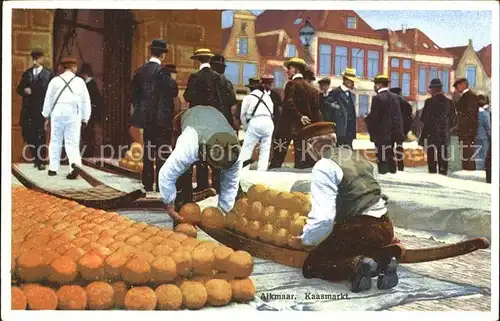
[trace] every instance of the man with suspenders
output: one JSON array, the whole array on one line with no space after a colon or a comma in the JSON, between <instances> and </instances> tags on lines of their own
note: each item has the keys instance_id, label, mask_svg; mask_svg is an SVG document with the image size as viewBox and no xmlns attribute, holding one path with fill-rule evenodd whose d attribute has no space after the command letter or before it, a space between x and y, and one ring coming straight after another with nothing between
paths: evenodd
<instances>
[{"instance_id":1,"label":"man with suspenders","mask_svg":"<svg viewBox=\"0 0 500 321\"><path fill-rule=\"evenodd\" d=\"M77 61L73 58L66 58L61 61L64 72L50 81L44 102L42 114L45 118L45 129L47 130L50 122L50 128L49 161L50 159L48 176L56 176L59 169L62 147L64 143L70 166L70 172L66 177L69 179L77 179L77 173L71 170L71 164L81 166L80 144L81 128L88 123L91 113L91 104L89 94L85 83L82 78L76 76L77 66Z\"/></svg>"},{"instance_id":2,"label":"man with suspenders","mask_svg":"<svg viewBox=\"0 0 500 321\"><path fill-rule=\"evenodd\" d=\"M263 171L268 169L272 139L274 128L274 108L270 88L266 85L273 82L273 76L263 76L259 84L259 79L250 79L248 86L252 92L243 99L242 103L240 119L245 130L245 135L240 158L241 164L250 160L254 149L255 145L260 142L260 147L258 165L257 169Z\"/></svg>"}]
</instances>

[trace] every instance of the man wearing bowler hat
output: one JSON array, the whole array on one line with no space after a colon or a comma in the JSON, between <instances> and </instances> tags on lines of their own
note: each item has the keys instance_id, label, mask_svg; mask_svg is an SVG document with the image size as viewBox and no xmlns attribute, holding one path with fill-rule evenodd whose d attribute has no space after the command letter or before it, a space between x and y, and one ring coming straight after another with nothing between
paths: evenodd
<instances>
[{"instance_id":1,"label":"man wearing bowler hat","mask_svg":"<svg viewBox=\"0 0 500 321\"><path fill-rule=\"evenodd\" d=\"M462 151L461 155L462 161L462 166L464 170L475 170L475 148L474 144L478 129L478 114L479 110L477 100L477 96L474 92L470 90L467 78L459 78L454 82L453 86L455 90L460 96L455 105L457 116L457 131Z\"/></svg>"},{"instance_id":2,"label":"man wearing bowler hat","mask_svg":"<svg viewBox=\"0 0 500 321\"><path fill-rule=\"evenodd\" d=\"M357 127L355 103L355 96L353 92L355 82L359 81L356 75L355 69L351 68L346 68L342 74L343 82L342 84L330 92L326 100L325 113L323 116L324 120L328 122L332 122L336 124L336 132L339 146L346 146L352 149L352 145L353 141L356 137ZM330 105L333 108L329 108Z\"/></svg>"},{"instance_id":3,"label":"man wearing bowler hat","mask_svg":"<svg viewBox=\"0 0 500 321\"><path fill-rule=\"evenodd\" d=\"M366 117L366 121L371 141L375 144L377 152L378 170L380 174L385 174L389 172L396 173L397 169L394 149L396 144L402 144L404 139L403 132L403 127L399 97L388 90L389 80L387 75L377 75L374 79L374 89L378 94L373 97L370 114ZM403 161L403 155L397 155L398 161Z\"/></svg>"},{"instance_id":4,"label":"man wearing bowler hat","mask_svg":"<svg viewBox=\"0 0 500 321\"><path fill-rule=\"evenodd\" d=\"M442 84L440 79L432 79L429 88L432 97L426 99L422 113L423 130L418 143L426 149L428 166L429 173L438 173L443 175L447 175L448 169L448 147L450 143L451 128L455 127L456 121L456 116L452 101L444 95L442 88Z\"/></svg>"},{"instance_id":5,"label":"man wearing bowler hat","mask_svg":"<svg viewBox=\"0 0 500 321\"><path fill-rule=\"evenodd\" d=\"M24 72L18 85L16 90L17 94L23 98L20 116L20 125L22 129L22 136L27 145L34 160L34 166L41 170L45 170L45 161L46 155L45 142L44 119L41 114L48 85L51 80L54 76L52 72L43 66L44 53L39 49L35 49L31 52L32 62L32 66Z\"/></svg>"},{"instance_id":6,"label":"man wearing bowler hat","mask_svg":"<svg viewBox=\"0 0 500 321\"><path fill-rule=\"evenodd\" d=\"M160 71L162 61L165 57L167 50L167 46L164 40L158 39L153 39L150 45L150 53L151 57L148 62L139 68L135 73L132 82L132 98L133 110L130 121L130 126L140 129L144 129L143 135L144 147L143 161L144 165L142 175L142 183L146 191L153 191L153 162L147 146L148 142L151 143L151 139L156 135L150 130L146 130L146 115L148 107L152 104L152 99L155 88L155 81L157 73Z\"/></svg>"}]
</instances>

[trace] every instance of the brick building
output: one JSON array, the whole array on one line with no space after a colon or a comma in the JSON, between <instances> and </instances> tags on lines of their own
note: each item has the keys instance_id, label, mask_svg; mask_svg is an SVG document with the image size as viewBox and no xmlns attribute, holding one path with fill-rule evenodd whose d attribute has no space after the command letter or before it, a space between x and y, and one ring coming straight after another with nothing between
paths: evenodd
<instances>
[{"instance_id":1,"label":"brick building","mask_svg":"<svg viewBox=\"0 0 500 321\"><path fill-rule=\"evenodd\" d=\"M100 86L105 100L104 144L117 146L129 143L128 128L128 119L130 111L130 83L133 72L149 58L148 46L152 38L163 38L168 42L169 51L165 63L173 63L177 65L178 74L177 78L182 96L189 74L194 71L194 62L189 58L197 47L205 47L215 50L221 47L221 11L214 10L63 10L13 9L12 25L12 157L13 161L19 161L23 145L20 128L18 122L22 99L16 93L15 89L22 74L31 64L30 53L33 48L40 48L44 50L49 66L57 66L59 57L70 55L75 56L80 63L84 61L92 64L97 82Z\"/></svg>"},{"instance_id":2,"label":"brick building","mask_svg":"<svg viewBox=\"0 0 500 321\"><path fill-rule=\"evenodd\" d=\"M436 78L440 78L443 83L443 89L446 94L450 95L451 91L451 87L454 77L453 67L454 59L453 55L445 49L440 47L419 29L415 28L408 29L404 27L400 30L381 29L377 30L381 38L388 42L387 61L388 67L387 74L391 80L390 87L402 87L402 94L412 103L414 110L422 108L425 100L428 96L427 89L431 79Z\"/></svg>"}]
</instances>

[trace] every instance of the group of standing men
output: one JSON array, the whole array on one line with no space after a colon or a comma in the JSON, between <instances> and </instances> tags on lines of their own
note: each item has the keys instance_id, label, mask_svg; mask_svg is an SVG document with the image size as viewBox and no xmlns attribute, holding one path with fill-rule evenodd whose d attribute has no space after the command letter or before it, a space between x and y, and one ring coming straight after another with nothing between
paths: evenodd
<instances>
[{"instance_id":1,"label":"group of standing men","mask_svg":"<svg viewBox=\"0 0 500 321\"><path fill-rule=\"evenodd\" d=\"M103 99L92 76L92 70L90 64L83 64L78 71L76 58L65 58L60 61L61 73L55 77L52 71L44 67L44 54L42 50L36 49L31 52L33 65L24 72L17 87L17 92L23 99L19 122L22 129L22 135L34 161L34 166L41 170L45 170L46 160L46 135L50 130L49 159L49 176L56 176L59 169L63 144L64 144L70 165L74 164L81 165L80 147L82 126L84 130L84 136L88 142L97 142L94 147L100 146L99 142L102 137ZM76 172L70 170L67 179L76 179Z\"/></svg>"}]
</instances>

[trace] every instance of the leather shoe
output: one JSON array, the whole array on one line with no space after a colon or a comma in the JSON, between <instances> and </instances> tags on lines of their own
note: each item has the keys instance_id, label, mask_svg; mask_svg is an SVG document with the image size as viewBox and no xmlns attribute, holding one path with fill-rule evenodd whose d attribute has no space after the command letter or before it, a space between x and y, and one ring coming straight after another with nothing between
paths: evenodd
<instances>
[{"instance_id":1,"label":"leather shoe","mask_svg":"<svg viewBox=\"0 0 500 321\"><path fill-rule=\"evenodd\" d=\"M78 173L75 171L73 171L67 175L66 178L70 180L73 180L77 178L78 177Z\"/></svg>"},{"instance_id":2,"label":"leather shoe","mask_svg":"<svg viewBox=\"0 0 500 321\"><path fill-rule=\"evenodd\" d=\"M57 172L49 170L48 172L48 176L56 176L57 174Z\"/></svg>"},{"instance_id":3,"label":"leather shoe","mask_svg":"<svg viewBox=\"0 0 500 321\"><path fill-rule=\"evenodd\" d=\"M44 164L40 164L37 166L38 170L42 171L46 169L45 165Z\"/></svg>"},{"instance_id":4,"label":"leather shoe","mask_svg":"<svg viewBox=\"0 0 500 321\"><path fill-rule=\"evenodd\" d=\"M356 265L353 274L350 279L351 283L351 291L355 293L366 291L371 289L371 282L372 278L377 276L378 264L371 258L367 257L363 257Z\"/></svg>"},{"instance_id":5,"label":"leather shoe","mask_svg":"<svg viewBox=\"0 0 500 321\"><path fill-rule=\"evenodd\" d=\"M396 286L399 282L397 273L397 269L398 263L397 259L393 257L387 265L383 267L381 267L377 281L377 288L385 290L390 289Z\"/></svg>"}]
</instances>

